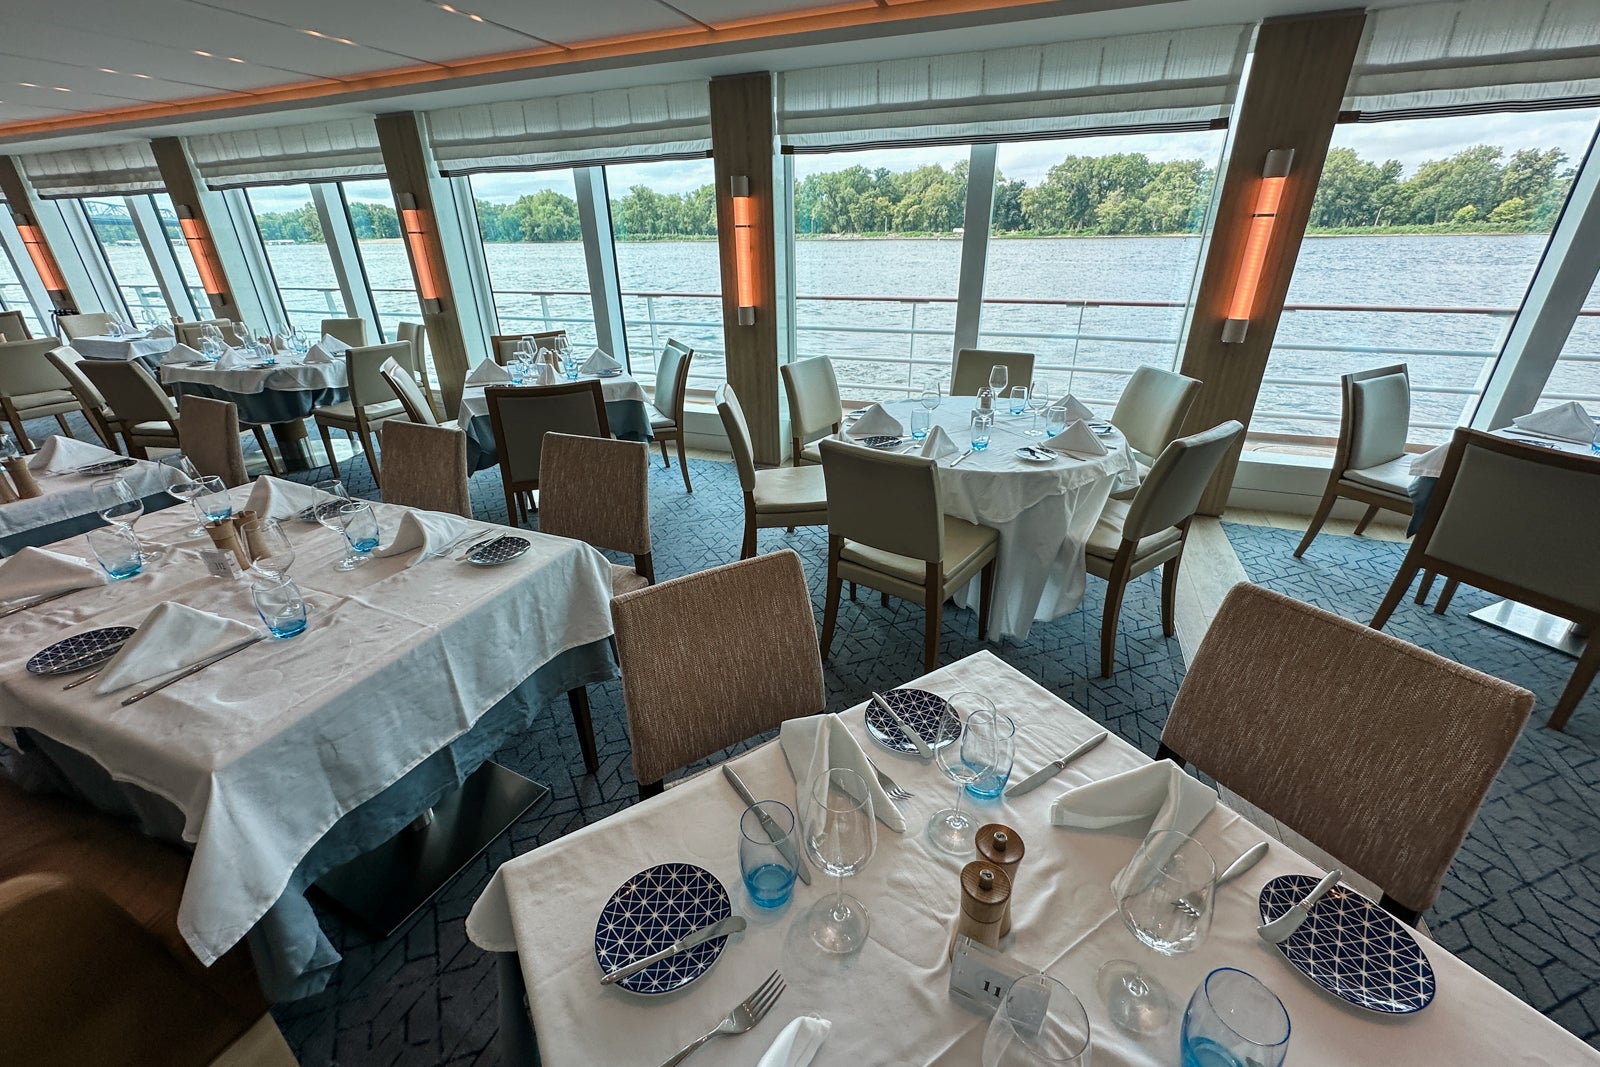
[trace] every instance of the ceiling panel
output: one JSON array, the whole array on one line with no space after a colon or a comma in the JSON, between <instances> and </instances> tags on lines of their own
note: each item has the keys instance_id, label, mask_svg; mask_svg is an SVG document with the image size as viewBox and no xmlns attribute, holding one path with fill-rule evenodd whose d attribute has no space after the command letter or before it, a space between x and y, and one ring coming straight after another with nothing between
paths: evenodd
<instances>
[{"instance_id":1,"label":"ceiling panel","mask_svg":"<svg viewBox=\"0 0 1600 1067\"><path fill-rule=\"evenodd\" d=\"M86 28L66 29L30 21L10 25L0 43L0 52L46 60L63 67L56 84L88 74L122 79L130 83L124 94L151 99L175 99L220 90L250 90L302 79L302 75L268 67L211 60L166 45L127 40ZM0 58L0 69L9 71L13 63L9 58ZM119 72L115 75L103 75L100 67ZM105 91L120 95L125 92L107 87ZM5 81L38 80L6 77Z\"/></svg>"},{"instance_id":2,"label":"ceiling panel","mask_svg":"<svg viewBox=\"0 0 1600 1067\"><path fill-rule=\"evenodd\" d=\"M277 0L269 6L259 0L205 0L212 6L248 14L298 30L313 28L420 61L449 61L520 50L537 44L525 35L487 22L477 22L420 0Z\"/></svg>"},{"instance_id":3,"label":"ceiling panel","mask_svg":"<svg viewBox=\"0 0 1600 1067\"><path fill-rule=\"evenodd\" d=\"M658 0L584 0L580 4L530 3L525 0L461 0L453 5L464 11L478 14L528 34L559 44L569 46L597 40L667 31L697 29L698 24Z\"/></svg>"},{"instance_id":4,"label":"ceiling panel","mask_svg":"<svg viewBox=\"0 0 1600 1067\"><path fill-rule=\"evenodd\" d=\"M875 0L801 0L673 0L673 6L698 19L714 26L776 18L820 9L839 10L877 7Z\"/></svg>"}]
</instances>

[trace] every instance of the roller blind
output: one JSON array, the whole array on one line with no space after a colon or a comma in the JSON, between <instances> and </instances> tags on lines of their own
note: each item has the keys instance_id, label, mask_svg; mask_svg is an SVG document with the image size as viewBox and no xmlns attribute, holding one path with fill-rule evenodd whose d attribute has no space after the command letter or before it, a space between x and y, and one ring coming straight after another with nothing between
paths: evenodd
<instances>
[{"instance_id":1,"label":"roller blind","mask_svg":"<svg viewBox=\"0 0 1600 1067\"><path fill-rule=\"evenodd\" d=\"M1590 0L1468 0L1380 10L1370 13L1343 107L1369 117L1417 112L1495 110L1600 97L1600 5Z\"/></svg>"},{"instance_id":2,"label":"roller blind","mask_svg":"<svg viewBox=\"0 0 1600 1067\"><path fill-rule=\"evenodd\" d=\"M164 191L164 183L148 142L143 141L116 145L63 151L21 157L21 166L39 195L45 197L74 197L104 195L123 195Z\"/></svg>"},{"instance_id":3,"label":"roller blind","mask_svg":"<svg viewBox=\"0 0 1600 1067\"><path fill-rule=\"evenodd\" d=\"M1227 119L1237 90L1252 28L1242 24L949 55L783 72L778 79L778 128L783 144L797 150L924 141L964 141L1051 136L1098 129L1157 128L1202 128Z\"/></svg>"},{"instance_id":4,"label":"roller blind","mask_svg":"<svg viewBox=\"0 0 1600 1067\"><path fill-rule=\"evenodd\" d=\"M385 169L374 122L371 117L294 126L192 136L185 139L192 162L212 189L352 178L383 177Z\"/></svg>"},{"instance_id":5,"label":"roller blind","mask_svg":"<svg viewBox=\"0 0 1600 1067\"><path fill-rule=\"evenodd\" d=\"M711 135L708 81L699 80L512 102L467 106L430 112L427 117L431 148L444 175L582 165L624 160L701 156L710 152Z\"/></svg>"}]
</instances>

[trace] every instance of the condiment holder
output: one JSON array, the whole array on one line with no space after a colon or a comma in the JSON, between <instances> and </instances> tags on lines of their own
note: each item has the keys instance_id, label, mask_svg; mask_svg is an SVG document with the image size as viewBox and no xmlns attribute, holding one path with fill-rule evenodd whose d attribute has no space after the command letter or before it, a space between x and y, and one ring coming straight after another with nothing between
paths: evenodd
<instances>
[{"instance_id":1,"label":"condiment holder","mask_svg":"<svg viewBox=\"0 0 1600 1067\"><path fill-rule=\"evenodd\" d=\"M977 855L980 859L1004 871L1007 877L1011 892L1015 892L1018 869L1025 853L1025 845L1019 833L1006 825L990 823L980 827L975 835ZM999 936L1003 938L1011 932L1011 902L1009 895L1000 920Z\"/></svg>"},{"instance_id":2,"label":"condiment holder","mask_svg":"<svg viewBox=\"0 0 1600 1067\"><path fill-rule=\"evenodd\" d=\"M27 499L42 496L42 491L28 467L26 457L20 455L7 458L4 463L19 498Z\"/></svg>"},{"instance_id":3,"label":"condiment holder","mask_svg":"<svg viewBox=\"0 0 1600 1067\"><path fill-rule=\"evenodd\" d=\"M1000 921L1010 897L1010 883L1003 869L980 860L969 863L962 869L960 882L961 892L960 908L951 940L950 952L953 956L956 940L964 936L990 948L997 948L1000 940Z\"/></svg>"}]
</instances>

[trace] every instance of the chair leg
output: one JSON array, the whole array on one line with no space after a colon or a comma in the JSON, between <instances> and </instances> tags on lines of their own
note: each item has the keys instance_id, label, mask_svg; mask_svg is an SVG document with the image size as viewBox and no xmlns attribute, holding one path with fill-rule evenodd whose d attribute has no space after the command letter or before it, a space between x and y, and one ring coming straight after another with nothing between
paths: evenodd
<instances>
[{"instance_id":1,"label":"chair leg","mask_svg":"<svg viewBox=\"0 0 1600 1067\"><path fill-rule=\"evenodd\" d=\"M757 529L755 516L752 510L747 506L745 518L745 526L740 558L741 560L751 558L756 554L757 546Z\"/></svg>"},{"instance_id":2,"label":"chair leg","mask_svg":"<svg viewBox=\"0 0 1600 1067\"><path fill-rule=\"evenodd\" d=\"M1101 639L1101 677L1107 678L1112 675L1114 668L1116 637L1121 604L1128 581L1129 560L1124 557L1125 553L1119 552L1119 558L1113 566L1110 576L1107 580L1107 589L1103 611Z\"/></svg>"},{"instance_id":3,"label":"chair leg","mask_svg":"<svg viewBox=\"0 0 1600 1067\"><path fill-rule=\"evenodd\" d=\"M331 434L327 425L319 422L318 426L332 474L335 479L341 478L336 456L332 446Z\"/></svg>"},{"instance_id":4,"label":"chair leg","mask_svg":"<svg viewBox=\"0 0 1600 1067\"><path fill-rule=\"evenodd\" d=\"M587 773L596 774L599 767L597 747L592 722L591 710L586 687L580 686L566 692Z\"/></svg>"},{"instance_id":5,"label":"chair leg","mask_svg":"<svg viewBox=\"0 0 1600 1067\"><path fill-rule=\"evenodd\" d=\"M995 582L997 559L989 562L980 573L980 596L978 625L979 641L989 641L988 636Z\"/></svg>"},{"instance_id":6,"label":"chair leg","mask_svg":"<svg viewBox=\"0 0 1600 1067\"><path fill-rule=\"evenodd\" d=\"M270 473L275 476L281 476L282 471L266 434L265 429L262 425L257 424L252 427L253 434L267 461Z\"/></svg>"},{"instance_id":7,"label":"chair leg","mask_svg":"<svg viewBox=\"0 0 1600 1067\"><path fill-rule=\"evenodd\" d=\"M660 447L664 469L670 468L670 461L668 455L666 438L662 437L657 438Z\"/></svg>"},{"instance_id":8,"label":"chair leg","mask_svg":"<svg viewBox=\"0 0 1600 1067\"><path fill-rule=\"evenodd\" d=\"M888 593L884 592L880 592L880 606L886 610L889 606L889 602L890 598Z\"/></svg>"},{"instance_id":9,"label":"chair leg","mask_svg":"<svg viewBox=\"0 0 1600 1067\"><path fill-rule=\"evenodd\" d=\"M56 413L55 418L65 435L69 437L73 437L72 429L62 413Z\"/></svg>"},{"instance_id":10,"label":"chair leg","mask_svg":"<svg viewBox=\"0 0 1600 1067\"><path fill-rule=\"evenodd\" d=\"M658 780L651 783L640 783L638 787L639 800L643 801L662 794L664 791L664 780Z\"/></svg>"},{"instance_id":11,"label":"chair leg","mask_svg":"<svg viewBox=\"0 0 1600 1067\"><path fill-rule=\"evenodd\" d=\"M522 526L523 521L518 494L507 488L505 493L508 521L511 525Z\"/></svg>"},{"instance_id":12,"label":"chair leg","mask_svg":"<svg viewBox=\"0 0 1600 1067\"><path fill-rule=\"evenodd\" d=\"M840 547L838 539L830 538L826 584L823 628L820 637L820 656L825 660L829 657L836 626L840 598L843 582L837 577Z\"/></svg>"},{"instance_id":13,"label":"chair leg","mask_svg":"<svg viewBox=\"0 0 1600 1067\"><path fill-rule=\"evenodd\" d=\"M854 603L857 599L857 584L853 581L849 583L849 599Z\"/></svg>"},{"instance_id":14,"label":"chair leg","mask_svg":"<svg viewBox=\"0 0 1600 1067\"><path fill-rule=\"evenodd\" d=\"M1162 593L1161 612L1163 635L1169 639L1175 635L1175 606L1178 584L1178 575L1182 557L1181 553L1162 565Z\"/></svg>"},{"instance_id":15,"label":"chair leg","mask_svg":"<svg viewBox=\"0 0 1600 1067\"><path fill-rule=\"evenodd\" d=\"M1571 715L1585 695L1600 669L1600 636L1591 635L1581 658L1548 721L1550 728L1560 731L1564 729Z\"/></svg>"},{"instance_id":16,"label":"chair leg","mask_svg":"<svg viewBox=\"0 0 1600 1067\"><path fill-rule=\"evenodd\" d=\"M8 419L15 437L17 446L24 454L33 452L33 445L26 431L24 423L20 416L14 412L8 412Z\"/></svg>"},{"instance_id":17,"label":"chair leg","mask_svg":"<svg viewBox=\"0 0 1600 1067\"><path fill-rule=\"evenodd\" d=\"M381 472L376 447L376 438L370 427L362 429L360 436L362 448L366 456L375 485L381 490Z\"/></svg>"},{"instance_id":18,"label":"chair leg","mask_svg":"<svg viewBox=\"0 0 1600 1067\"><path fill-rule=\"evenodd\" d=\"M1369 505L1365 513L1362 518L1358 523L1354 531L1356 536L1361 536L1365 531L1376 516L1380 510L1379 505Z\"/></svg>"},{"instance_id":19,"label":"chair leg","mask_svg":"<svg viewBox=\"0 0 1600 1067\"><path fill-rule=\"evenodd\" d=\"M681 429L676 439L677 451L682 475L687 493L693 493L689 469L687 465L685 451L686 445Z\"/></svg>"},{"instance_id":20,"label":"chair leg","mask_svg":"<svg viewBox=\"0 0 1600 1067\"><path fill-rule=\"evenodd\" d=\"M1435 572L1429 569L1423 571L1414 603L1420 605L1425 604L1435 578Z\"/></svg>"},{"instance_id":21,"label":"chair leg","mask_svg":"<svg viewBox=\"0 0 1600 1067\"><path fill-rule=\"evenodd\" d=\"M1420 569L1420 565L1412 561L1412 554L1408 553L1388 591L1382 601L1370 624L1372 628L1381 630L1393 613Z\"/></svg>"},{"instance_id":22,"label":"chair leg","mask_svg":"<svg viewBox=\"0 0 1600 1067\"><path fill-rule=\"evenodd\" d=\"M1293 554L1295 558L1301 558L1326 521L1338 497L1336 486L1336 477L1330 482L1316 510L1301 542Z\"/></svg>"},{"instance_id":23,"label":"chair leg","mask_svg":"<svg viewBox=\"0 0 1600 1067\"><path fill-rule=\"evenodd\" d=\"M1439 615L1445 614L1453 596L1460 584L1459 579L1448 578L1442 590L1440 597L1434 609L1434 614Z\"/></svg>"},{"instance_id":24,"label":"chair leg","mask_svg":"<svg viewBox=\"0 0 1600 1067\"><path fill-rule=\"evenodd\" d=\"M926 619L925 642L925 672L931 672L938 667L938 651L942 625L943 582L942 568L937 564L930 564L925 579L925 601Z\"/></svg>"}]
</instances>

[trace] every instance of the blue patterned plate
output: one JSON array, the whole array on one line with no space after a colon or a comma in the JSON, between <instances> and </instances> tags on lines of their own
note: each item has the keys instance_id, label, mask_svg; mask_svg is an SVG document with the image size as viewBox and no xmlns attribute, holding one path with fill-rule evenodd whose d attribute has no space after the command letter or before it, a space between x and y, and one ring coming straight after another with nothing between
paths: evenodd
<instances>
[{"instance_id":1,"label":"blue patterned plate","mask_svg":"<svg viewBox=\"0 0 1600 1067\"><path fill-rule=\"evenodd\" d=\"M466 562L474 566L485 567L497 566L508 562L525 553L532 544L528 539L512 535L504 535L478 549L466 558Z\"/></svg>"},{"instance_id":2,"label":"blue patterned plate","mask_svg":"<svg viewBox=\"0 0 1600 1067\"><path fill-rule=\"evenodd\" d=\"M57 642L36 654L26 663L26 670L37 675L53 675L69 673L94 667L112 658L135 632L135 627L118 626L97 629L77 634Z\"/></svg>"},{"instance_id":3,"label":"blue patterned plate","mask_svg":"<svg viewBox=\"0 0 1600 1067\"><path fill-rule=\"evenodd\" d=\"M943 715L948 705L943 698L925 691L913 689L893 689L881 694L899 716L929 744L935 747L942 747L959 737L959 732L951 733L935 742ZM874 702L868 702L865 719L868 734L876 741L895 752L916 755L916 747L893 720Z\"/></svg>"},{"instance_id":4,"label":"blue patterned plate","mask_svg":"<svg viewBox=\"0 0 1600 1067\"><path fill-rule=\"evenodd\" d=\"M601 910L595 932L596 959L603 973L609 973L631 962L667 948L682 937L731 915L731 904L725 888L710 872L689 863L663 863L637 873L616 890ZM722 935L656 963L617 983L620 988L646 995L665 994L689 984L709 970L721 954L728 938Z\"/></svg>"},{"instance_id":5,"label":"blue patterned plate","mask_svg":"<svg viewBox=\"0 0 1600 1067\"><path fill-rule=\"evenodd\" d=\"M870 448L879 449L885 449L899 446L902 442L902 437L893 435L875 435L857 439L862 444Z\"/></svg>"},{"instance_id":6,"label":"blue patterned plate","mask_svg":"<svg viewBox=\"0 0 1600 1067\"><path fill-rule=\"evenodd\" d=\"M604 370L596 372L596 377L603 378L614 378L622 375L623 370L619 368L618 369Z\"/></svg>"},{"instance_id":7,"label":"blue patterned plate","mask_svg":"<svg viewBox=\"0 0 1600 1067\"><path fill-rule=\"evenodd\" d=\"M84 476L92 476L107 475L134 465L136 460L126 457L118 457L74 469L71 473Z\"/></svg>"},{"instance_id":8,"label":"blue patterned plate","mask_svg":"<svg viewBox=\"0 0 1600 1067\"><path fill-rule=\"evenodd\" d=\"M1432 1002L1436 988L1433 968L1414 936L1386 911L1349 887L1337 885L1313 907L1298 930L1277 947L1288 962L1321 988L1348 1003L1380 1014L1401 1015L1418 1012ZM1313 888L1319 878L1309 875L1285 875L1270 880L1260 893L1259 906L1263 923L1281 916Z\"/></svg>"}]
</instances>

